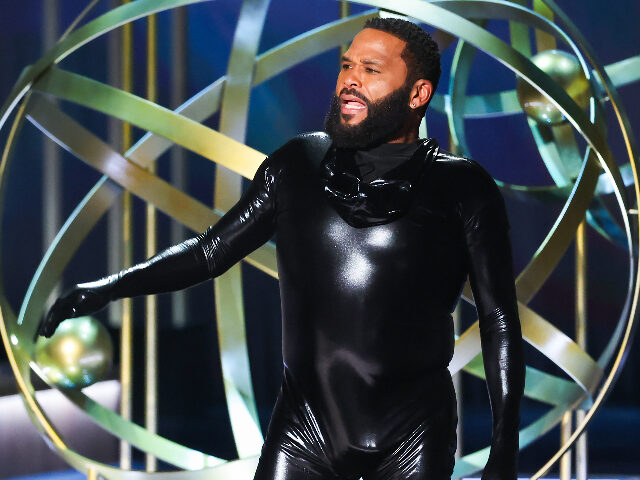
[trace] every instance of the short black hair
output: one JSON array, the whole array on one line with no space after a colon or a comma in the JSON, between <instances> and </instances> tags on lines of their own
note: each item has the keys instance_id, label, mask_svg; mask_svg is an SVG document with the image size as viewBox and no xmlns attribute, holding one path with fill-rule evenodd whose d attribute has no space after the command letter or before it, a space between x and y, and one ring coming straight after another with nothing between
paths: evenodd
<instances>
[{"instance_id":1,"label":"short black hair","mask_svg":"<svg viewBox=\"0 0 640 480\"><path fill-rule=\"evenodd\" d=\"M364 28L370 28L386 32L406 42L406 46L401 55L407 66L408 72L406 81L412 83L421 78L431 81L434 92L437 87L441 73L440 56L438 46L429 33L425 32L421 27L409 21L395 18L388 18L374 17L366 21Z\"/></svg>"}]
</instances>

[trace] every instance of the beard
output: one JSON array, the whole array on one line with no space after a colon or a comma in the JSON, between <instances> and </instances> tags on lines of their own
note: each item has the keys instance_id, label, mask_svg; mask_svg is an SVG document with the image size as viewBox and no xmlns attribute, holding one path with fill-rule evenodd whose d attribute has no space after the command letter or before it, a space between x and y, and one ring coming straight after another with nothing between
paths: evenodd
<instances>
[{"instance_id":1,"label":"beard","mask_svg":"<svg viewBox=\"0 0 640 480\"><path fill-rule=\"evenodd\" d=\"M370 101L354 89L343 88L339 94L346 93L357 97L364 101L367 107L367 115L362 121L355 125L341 124L341 99L334 94L325 121L325 130L337 147L351 149L366 149L392 140L398 135L405 125L411 110L408 104L408 100L412 85L405 84L382 98L374 102Z\"/></svg>"}]
</instances>

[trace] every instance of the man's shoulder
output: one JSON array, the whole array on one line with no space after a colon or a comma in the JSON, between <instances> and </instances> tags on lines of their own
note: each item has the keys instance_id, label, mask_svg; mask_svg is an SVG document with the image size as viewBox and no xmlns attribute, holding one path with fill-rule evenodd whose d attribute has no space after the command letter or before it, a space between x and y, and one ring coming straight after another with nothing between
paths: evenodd
<instances>
[{"instance_id":1,"label":"man's shoulder","mask_svg":"<svg viewBox=\"0 0 640 480\"><path fill-rule=\"evenodd\" d=\"M435 164L436 168L446 173L470 176L485 177L490 175L482 165L476 161L470 158L454 154L440 148L435 159Z\"/></svg>"},{"instance_id":2,"label":"man's shoulder","mask_svg":"<svg viewBox=\"0 0 640 480\"><path fill-rule=\"evenodd\" d=\"M299 171L300 165L304 168L309 166L316 167L320 164L331 144L331 139L325 132L310 132L297 135L288 141L266 157L256 172L256 176L260 177L276 179L276 184L281 179L287 176L294 171Z\"/></svg>"},{"instance_id":3,"label":"man's shoulder","mask_svg":"<svg viewBox=\"0 0 640 480\"><path fill-rule=\"evenodd\" d=\"M270 155L273 157L280 157L289 159L302 156L311 158L319 156L324 157L331 144L331 138L324 132L317 131L302 133L297 135L284 144Z\"/></svg>"},{"instance_id":4,"label":"man's shoulder","mask_svg":"<svg viewBox=\"0 0 640 480\"><path fill-rule=\"evenodd\" d=\"M499 189L490 173L479 163L473 159L451 153L440 149L434 163L433 176L437 183L456 196L457 200L483 203L489 200L501 197Z\"/></svg>"}]
</instances>

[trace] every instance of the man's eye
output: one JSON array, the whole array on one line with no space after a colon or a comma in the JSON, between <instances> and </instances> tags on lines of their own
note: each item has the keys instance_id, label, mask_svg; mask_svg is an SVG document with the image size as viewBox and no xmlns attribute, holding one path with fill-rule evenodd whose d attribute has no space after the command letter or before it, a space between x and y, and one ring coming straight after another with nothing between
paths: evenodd
<instances>
[{"instance_id":1,"label":"man's eye","mask_svg":"<svg viewBox=\"0 0 640 480\"><path fill-rule=\"evenodd\" d=\"M365 69L367 73L378 73L380 72L372 68L368 67Z\"/></svg>"},{"instance_id":2,"label":"man's eye","mask_svg":"<svg viewBox=\"0 0 640 480\"><path fill-rule=\"evenodd\" d=\"M348 64L342 64L341 68L343 69L341 70L345 70L350 68L350 65Z\"/></svg>"}]
</instances>

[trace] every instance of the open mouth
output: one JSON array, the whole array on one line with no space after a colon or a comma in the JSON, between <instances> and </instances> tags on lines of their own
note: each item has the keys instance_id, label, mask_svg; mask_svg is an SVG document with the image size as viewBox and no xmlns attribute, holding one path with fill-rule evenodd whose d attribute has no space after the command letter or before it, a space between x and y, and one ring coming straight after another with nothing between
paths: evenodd
<instances>
[{"instance_id":1,"label":"open mouth","mask_svg":"<svg viewBox=\"0 0 640 480\"><path fill-rule=\"evenodd\" d=\"M365 101L353 95L344 94L340 95L341 107L341 113L348 115L354 115L361 112L364 112L367 108Z\"/></svg>"}]
</instances>

